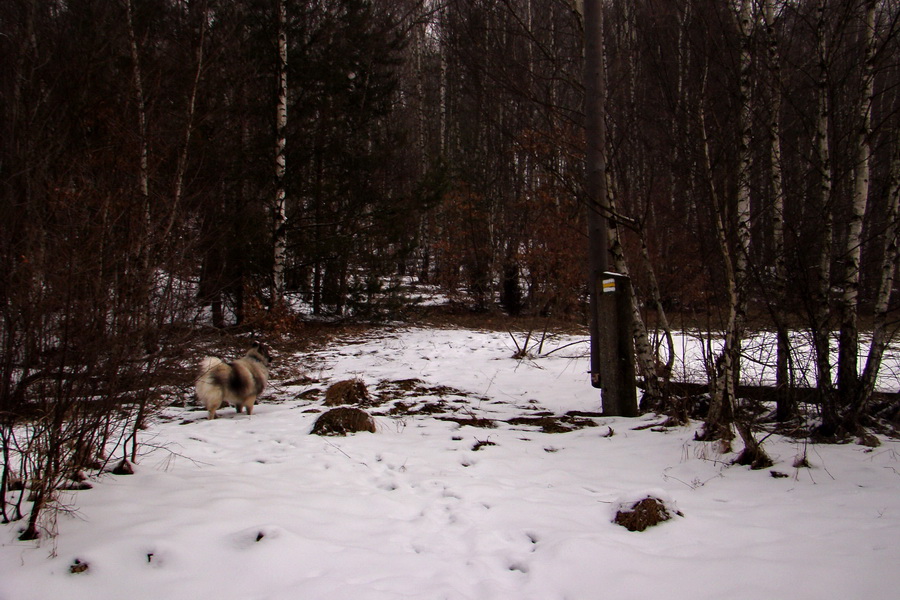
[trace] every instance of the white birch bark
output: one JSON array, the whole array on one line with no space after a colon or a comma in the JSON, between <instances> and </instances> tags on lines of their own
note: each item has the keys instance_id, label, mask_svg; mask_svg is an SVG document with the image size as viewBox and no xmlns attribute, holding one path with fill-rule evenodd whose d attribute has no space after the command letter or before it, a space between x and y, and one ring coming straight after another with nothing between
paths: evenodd
<instances>
[{"instance_id":1,"label":"white birch bark","mask_svg":"<svg viewBox=\"0 0 900 600\"><path fill-rule=\"evenodd\" d=\"M116 314L116 320L121 319L126 322L135 319L139 322L131 325L138 330L149 332L147 324L151 299L149 274L151 269L150 249L152 224L151 203L149 191L149 145L146 102L138 44L134 26L133 8L131 0L125 0L126 18L132 62L133 91L138 113L139 161L139 193L141 205L141 222L138 233L134 238L135 267L131 275L138 275L134 280L134 292L142 297L135 302L145 304L145 311L136 312L131 316ZM140 403L140 407L133 434L137 444L137 429L142 426L144 404ZM148 352L152 351L148 340L147 342Z\"/></svg>"},{"instance_id":2,"label":"white birch bark","mask_svg":"<svg viewBox=\"0 0 900 600\"><path fill-rule=\"evenodd\" d=\"M751 238L750 224L751 218L750 209L751 135L752 127L751 104L751 35L753 26L752 19L752 0L741 0L739 18L739 24L741 40L740 63L740 107L739 126L740 130L739 165L736 213L737 248L734 257L734 273L737 287L741 297L737 307L740 318L745 311L744 288L747 276Z\"/></svg>"},{"instance_id":3,"label":"white birch bark","mask_svg":"<svg viewBox=\"0 0 900 600\"><path fill-rule=\"evenodd\" d=\"M752 164L751 148L752 134L751 80L752 58L751 52L752 34L754 27L753 0L741 0L738 21L741 42L739 70L739 88L740 107L738 127L740 131L738 183L735 222L737 247L733 250L734 290L728 293L732 303L726 336L726 344L722 351L732 354L727 361L729 370L722 375L734 379L731 385L732 393L740 374L741 366L740 362L742 341L746 319L748 270L751 246L751 184L750 180Z\"/></svg>"},{"instance_id":4,"label":"white birch bark","mask_svg":"<svg viewBox=\"0 0 900 600\"><path fill-rule=\"evenodd\" d=\"M287 74L287 25L286 0L279 0L277 8L278 12L277 18L278 26L277 34L278 52L277 66L278 78L278 94L276 108L275 180L276 185L273 209L273 226L274 248L272 302L273 309L283 301L285 288L284 272L286 253L286 192L285 187L286 159L285 155L288 99Z\"/></svg>"},{"instance_id":5,"label":"white birch bark","mask_svg":"<svg viewBox=\"0 0 900 600\"><path fill-rule=\"evenodd\" d=\"M854 397L859 382L858 373L858 303L863 222L869 194L871 150L872 112L874 93L874 56L875 44L874 25L876 0L866 0L864 8L863 25L864 62L862 76L862 95L858 107L858 127L851 208L848 223L848 232L844 249L845 265L839 307L841 321L838 366L838 387L843 403Z\"/></svg>"},{"instance_id":6,"label":"white birch bark","mask_svg":"<svg viewBox=\"0 0 900 600\"><path fill-rule=\"evenodd\" d=\"M187 166L190 144L192 136L198 91L204 66L204 52L205 34L208 21L208 9L204 7L199 22L199 38L195 54L195 61L196 65L187 104L185 111L185 128L183 144L178 158L173 189L173 199L172 206L169 212L169 219L165 230L164 237L170 233L174 225L176 217L180 210L180 204L182 200L184 191L184 182Z\"/></svg>"},{"instance_id":7,"label":"white birch bark","mask_svg":"<svg viewBox=\"0 0 900 600\"><path fill-rule=\"evenodd\" d=\"M426 41L425 22L413 25L413 36L414 72L416 96L417 134L417 144L419 156L420 173L424 174L428 168L426 100L424 87L425 75L423 62L426 51L425 45ZM424 16L419 17L424 21Z\"/></svg>"},{"instance_id":8,"label":"white birch bark","mask_svg":"<svg viewBox=\"0 0 900 600\"><path fill-rule=\"evenodd\" d=\"M722 350L716 359L714 367L710 375L711 382L710 387L711 400L709 412L702 432L697 433L697 438L706 441L720 440L723 444L722 451L730 451L730 441L734 436L731 426L733 419L734 377L732 376L733 334L735 330L737 301L737 289L731 252L728 247L724 218L724 204L719 197L712 171L708 136L704 108L699 109L699 125L703 147L701 155L704 178L709 189L710 198L714 204L714 215L717 239L723 256L729 305L729 316L725 331L725 338Z\"/></svg>"},{"instance_id":9,"label":"white birch bark","mask_svg":"<svg viewBox=\"0 0 900 600\"><path fill-rule=\"evenodd\" d=\"M670 324L662 302L662 297L646 241L645 234L640 232L641 254L647 273L650 296L657 313L658 329L661 329L666 342L667 353L665 364L660 366L657 372L658 377L667 382L671 377L675 359L675 345ZM658 351L653 354L659 359Z\"/></svg>"},{"instance_id":10,"label":"white birch bark","mask_svg":"<svg viewBox=\"0 0 900 600\"><path fill-rule=\"evenodd\" d=\"M666 363L662 364L657 345L653 343L641 311L640 302L636 293L632 293L632 333L638 370L644 379L646 407L668 409L661 405L665 395L663 387L669 378L674 361L674 342L662 303L654 268L649 254L643 226L637 231L641 246L641 260L648 277L648 294L652 306L657 310L659 326L663 331L668 350ZM627 11L619 45L627 48L625 53L628 64L627 89L629 118L636 118L637 110L636 94L638 71L635 60L637 52L633 10L626 7ZM611 214L609 231L610 247L614 270L631 277L621 238L621 230L617 222L620 212L616 200L622 179L616 180L610 175L608 185L610 191L609 204ZM634 179L639 177L637 166L632 166L624 177Z\"/></svg>"},{"instance_id":11,"label":"white birch bark","mask_svg":"<svg viewBox=\"0 0 900 600\"><path fill-rule=\"evenodd\" d=\"M420 177L424 177L429 168L428 131L427 100L425 90L425 83L426 77L424 63L427 52L427 41L425 5L421 4L416 16L417 23L413 27L414 75L417 104L416 108L417 120L417 141ZM431 246L429 233L430 229L429 224L430 215L424 211L419 222L419 236L421 252L421 256L418 267L418 276L420 283L428 284L429 280Z\"/></svg>"},{"instance_id":12,"label":"white birch bark","mask_svg":"<svg viewBox=\"0 0 900 600\"><path fill-rule=\"evenodd\" d=\"M719 201L713 188L713 198L716 204L716 231L725 269L728 304L728 318L725 328L723 346L716 360L713 396L703 438L709 440L718 439L727 443L733 436L731 425L733 420L735 391L740 365L741 344L746 312L746 285L750 246L750 174L751 162L750 145L751 139L750 72L751 66L752 0L741 0L737 17L741 43L739 70L740 102L739 123L739 163L737 177L738 184L734 225L736 233L736 246L733 251L728 244L727 233L728 225L724 202ZM705 129L705 122L700 122L703 130L705 169L712 189L712 173L710 163L708 139Z\"/></svg>"},{"instance_id":13,"label":"white birch bark","mask_svg":"<svg viewBox=\"0 0 900 600\"><path fill-rule=\"evenodd\" d=\"M740 169L738 176L738 192L736 216L737 244L734 260L734 273L729 276L728 286L729 298L729 317L722 354L722 375L727 395L734 401L741 367L740 363L748 300L748 269L751 246L751 193L750 178L752 163L751 147L752 119L751 91L752 37L755 26L755 17L753 9L753 0L742 0L740 5L739 24L741 38L740 71ZM763 462L771 463L753 435L749 423L739 420L737 428L745 447L740 461L744 459L744 454L751 453L754 466ZM721 238L725 230L723 226L719 234L727 264L728 260L727 240ZM730 416L734 419L734 411Z\"/></svg>"},{"instance_id":14,"label":"white birch bark","mask_svg":"<svg viewBox=\"0 0 900 600\"><path fill-rule=\"evenodd\" d=\"M865 365L861 378L861 388L855 401L859 404L866 402L874 390L879 369L891 335L888 320L891 299L898 268L898 243L900 243L900 172L900 127L894 131L894 153L891 165L891 181L886 218L880 280L874 303L873 330Z\"/></svg>"},{"instance_id":15,"label":"white birch bark","mask_svg":"<svg viewBox=\"0 0 900 600\"><path fill-rule=\"evenodd\" d=\"M709 411L702 431L696 434L697 439L707 441L719 440L722 444L721 451L730 451L730 441L734 436L731 426L733 419L733 407L734 379L731 375L730 333L735 316L736 290L731 253L727 245L723 209L724 203L719 196L712 170L705 111L701 100L697 116L699 132L702 145L700 155L701 160L699 177L707 186L710 199L713 203L716 236L723 255L729 303L729 317L724 345L709 373L711 402ZM701 88L700 98L705 97L708 67L704 67Z\"/></svg>"},{"instance_id":16,"label":"white birch bark","mask_svg":"<svg viewBox=\"0 0 900 600\"><path fill-rule=\"evenodd\" d=\"M819 180L817 204L820 208L821 220L820 249L818 271L818 285L815 312L815 327L813 333L816 358L817 384L823 396L826 420L831 407L832 381L832 373L830 351L830 332L831 258L833 247L833 212L832 207L833 177L830 153L830 135L829 131L830 107L828 100L828 81L827 52L825 30L826 21L825 14L827 0L820 0L818 7L817 28L818 94L814 151L819 170Z\"/></svg>"},{"instance_id":17,"label":"white birch bark","mask_svg":"<svg viewBox=\"0 0 900 600\"><path fill-rule=\"evenodd\" d=\"M775 20L774 0L765 0L763 15L765 22L768 45L767 50L767 58L770 82L770 107L768 132L770 137L770 172L772 196L771 214L772 218L774 266L774 294L776 305L774 319L776 326L776 386L779 390L777 412L779 420L784 420L790 416L791 407L787 399L782 393L790 384L789 364L790 360L790 340L785 321L778 312L778 306L784 302L787 285L787 270L784 234L784 213L785 193L782 174L780 116L782 102L780 56Z\"/></svg>"},{"instance_id":18,"label":"white birch bark","mask_svg":"<svg viewBox=\"0 0 900 600\"><path fill-rule=\"evenodd\" d=\"M777 34L775 27L774 0L765 0L764 15L768 41L768 49L767 56L770 74L770 118L768 130L770 137L770 169L772 190L773 236L773 247L776 285L781 296L784 291L787 270L785 253L784 228L784 213L785 193L782 173L780 116L782 104L780 54Z\"/></svg>"},{"instance_id":19,"label":"white birch bark","mask_svg":"<svg viewBox=\"0 0 900 600\"><path fill-rule=\"evenodd\" d=\"M439 45L439 153L441 157L446 157L448 130L447 132L448 112L447 100L448 92L448 55L449 50L442 36ZM439 13L442 27L446 24L446 6L442 6Z\"/></svg>"},{"instance_id":20,"label":"white birch bark","mask_svg":"<svg viewBox=\"0 0 900 600\"><path fill-rule=\"evenodd\" d=\"M139 189L143 204L145 228L149 228L150 220L149 179L149 152L147 132L147 120L145 96L142 79L142 73L137 40L134 27L132 0L125 0L126 18L132 62L133 92L138 114L139 156Z\"/></svg>"}]
</instances>

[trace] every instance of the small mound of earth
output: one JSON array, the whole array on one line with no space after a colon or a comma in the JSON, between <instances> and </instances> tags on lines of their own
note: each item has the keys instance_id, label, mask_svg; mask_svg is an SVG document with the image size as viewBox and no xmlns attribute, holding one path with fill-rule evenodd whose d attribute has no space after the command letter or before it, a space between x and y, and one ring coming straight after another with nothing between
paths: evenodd
<instances>
[{"instance_id":1,"label":"small mound of earth","mask_svg":"<svg viewBox=\"0 0 900 600\"><path fill-rule=\"evenodd\" d=\"M364 431L375 433L376 429L374 421L370 415L363 410L351 407L339 407L328 411L319 416L312 429L311 434L320 435L342 436L352 433Z\"/></svg>"},{"instance_id":2,"label":"small mound of earth","mask_svg":"<svg viewBox=\"0 0 900 600\"><path fill-rule=\"evenodd\" d=\"M623 506L617 511L614 522L624 527L630 531L643 531L650 527L671 519L674 515L683 516L682 513L659 498L649 496L628 505Z\"/></svg>"},{"instance_id":3,"label":"small mound of earth","mask_svg":"<svg viewBox=\"0 0 900 600\"><path fill-rule=\"evenodd\" d=\"M325 396L325 406L356 405L362 405L372 400L365 383L359 379L351 379L337 382L330 386L327 390Z\"/></svg>"},{"instance_id":4,"label":"small mound of earth","mask_svg":"<svg viewBox=\"0 0 900 600\"><path fill-rule=\"evenodd\" d=\"M69 568L70 573L74 574L83 573L88 571L90 567L89 563L81 561L80 559L76 558L73 563Z\"/></svg>"}]
</instances>

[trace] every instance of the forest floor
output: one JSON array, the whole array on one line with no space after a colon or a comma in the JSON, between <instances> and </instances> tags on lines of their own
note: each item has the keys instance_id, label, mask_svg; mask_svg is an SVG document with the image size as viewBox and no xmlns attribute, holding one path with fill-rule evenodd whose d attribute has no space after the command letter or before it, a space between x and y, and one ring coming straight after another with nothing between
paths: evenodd
<instances>
[{"instance_id":1,"label":"forest floor","mask_svg":"<svg viewBox=\"0 0 900 600\"><path fill-rule=\"evenodd\" d=\"M693 439L698 423L673 428L663 426L661 417L615 418L598 416L599 395L588 383L585 336L555 331L545 337L543 352L513 359L528 333L444 325L329 326L289 343L275 344L271 383L251 417L223 408L212 422L185 386L171 386L168 406L143 435L143 453L132 476L98 475L92 489L64 494L52 536L33 543L16 540L21 522L0 526L0 600L147 598L392 599L404 597L464 599L644 598L699 599L727 597L886 598L896 594L896 583L886 576L900 559L900 441L879 435L881 446L816 445L774 433L763 442L776 464L758 472L732 463L736 455ZM325 390L337 380L362 379L371 394L362 407L373 416L377 431L340 437L309 435L324 411ZM660 498L674 518L639 533L614 523L617 511L646 496ZM243 351L233 338L225 352L233 356Z\"/></svg>"}]
</instances>

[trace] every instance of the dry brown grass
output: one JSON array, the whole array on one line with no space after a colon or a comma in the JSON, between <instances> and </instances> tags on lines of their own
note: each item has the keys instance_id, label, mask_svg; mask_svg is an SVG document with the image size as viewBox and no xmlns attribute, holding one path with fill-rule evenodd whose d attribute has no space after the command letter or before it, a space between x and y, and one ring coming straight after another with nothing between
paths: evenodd
<instances>
[{"instance_id":1,"label":"dry brown grass","mask_svg":"<svg viewBox=\"0 0 900 600\"><path fill-rule=\"evenodd\" d=\"M316 435L345 436L346 434L366 431L374 434L376 430L375 423L371 416L360 408L342 406L323 413L316 421L311 432Z\"/></svg>"},{"instance_id":2,"label":"dry brown grass","mask_svg":"<svg viewBox=\"0 0 900 600\"><path fill-rule=\"evenodd\" d=\"M365 405L371 401L371 397L365 384L362 380L358 379L343 380L335 383L328 388L325 395L325 406L356 405Z\"/></svg>"}]
</instances>

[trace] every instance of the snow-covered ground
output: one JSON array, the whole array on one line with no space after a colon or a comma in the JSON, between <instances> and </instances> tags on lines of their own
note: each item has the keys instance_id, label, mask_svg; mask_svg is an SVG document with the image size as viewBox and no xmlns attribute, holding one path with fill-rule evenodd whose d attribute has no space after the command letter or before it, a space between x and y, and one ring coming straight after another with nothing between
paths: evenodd
<instances>
[{"instance_id":1,"label":"snow-covered ground","mask_svg":"<svg viewBox=\"0 0 900 600\"><path fill-rule=\"evenodd\" d=\"M761 472L731 465L708 444L693 442L694 427L655 431L637 428L660 419L589 418L597 425L554 434L512 419L599 410L598 393L588 385L585 346L577 344L538 360L513 360L515 346L507 333L412 329L387 329L357 340L342 340L312 355L277 356L276 380L251 417L224 408L214 422L196 407L172 408L145 435L145 452L133 476L103 475L93 487L64 499L77 510L58 516L58 537L37 543L16 541L19 522L0 527L0 600L155 599L525 599L898 598L900 586L892 575L900 561L900 443L887 439L875 450L858 445L810 446L773 435L764 443L777 465ZM308 435L321 409L322 393L305 393L351 376L363 379L375 397L393 398L372 409L379 431L339 438ZM674 503L684 515L640 533L630 532L611 521L620 502L650 492ZM471 427L457 422L477 417L495 420L496 428ZM544 352L576 340L562 336L545 343ZM812 468L792 467L804 451ZM88 566L82 573L69 572L75 561ZM426 404L440 412L419 411Z\"/></svg>"}]
</instances>

